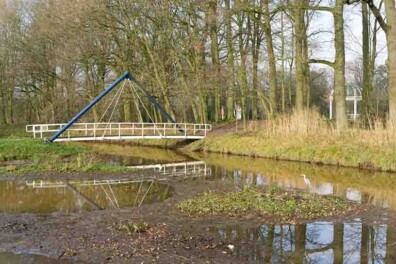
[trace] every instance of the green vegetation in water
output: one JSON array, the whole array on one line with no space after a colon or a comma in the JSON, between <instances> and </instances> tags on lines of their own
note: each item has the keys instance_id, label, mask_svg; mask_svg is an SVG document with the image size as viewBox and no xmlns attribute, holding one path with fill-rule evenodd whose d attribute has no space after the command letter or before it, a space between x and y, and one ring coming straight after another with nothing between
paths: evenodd
<instances>
[{"instance_id":1,"label":"green vegetation in water","mask_svg":"<svg viewBox=\"0 0 396 264\"><path fill-rule=\"evenodd\" d=\"M290 223L340 215L349 212L357 206L357 204L338 197L328 196L322 196L313 194L281 191L280 186L272 185L268 194L261 190L246 186L243 190L224 194L205 193L201 196L181 202L178 207L182 212L192 216L221 215L242 216L254 213L267 217L279 222Z\"/></svg>"},{"instance_id":2,"label":"green vegetation in water","mask_svg":"<svg viewBox=\"0 0 396 264\"><path fill-rule=\"evenodd\" d=\"M26 138L21 138L10 137L6 138L0 138L0 173L25 174L25 173L54 171L59 172L117 172L126 170L124 166L112 166L104 164L93 155L86 149L82 147L68 145L55 143L49 143L45 144L38 140Z\"/></svg>"},{"instance_id":3,"label":"green vegetation in water","mask_svg":"<svg viewBox=\"0 0 396 264\"><path fill-rule=\"evenodd\" d=\"M117 223L113 224L113 228L118 231L124 232L130 235L132 234L139 233L143 233L147 231L150 227L149 223L145 222L124 222L120 223Z\"/></svg>"}]
</instances>

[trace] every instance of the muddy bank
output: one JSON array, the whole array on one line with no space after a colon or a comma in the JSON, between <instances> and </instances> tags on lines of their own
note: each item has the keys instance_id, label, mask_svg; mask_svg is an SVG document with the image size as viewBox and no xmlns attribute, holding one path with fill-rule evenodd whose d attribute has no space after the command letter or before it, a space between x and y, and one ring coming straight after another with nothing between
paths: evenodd
<instances>
[{"instance_id":1,"label":"muddy bank","mask_svg":"<svg viewBox=\"0 0 396 264\"><path fill-rule=\"evenodd\" d=\"M235 255L233 246L239 249L247 245L244 240L218 235L219 227L226 227L232 225L241 226L255 230L264 223L269 224L277 224L269 219L263 219L253 215L242 217L226 217L216 216L189 218L178 211L176 207L181 201L209 191L229 192L236 189L235 184L219 180L198 180L192 181L170 181L174 189L173 196L161 203L147 204L140 207L93 211L84 211L77 213L27 214L0 214L0 252L8 252L43 255L54 259L96 262L100 263L107 262L154 261L164 263L187 262L234 263L247 261L244 256ZM388 224L395 221L396 216L393 212L387 213L387 219L383 218L383 210L367 207L367 209L356 214L342 217L342 219L333 218L321 219L321 221L343 221L364 218L366 222ZM150 226L147 232L132 234L115 229L113 225L128 222L143 222L148 222ZM71 178L81 178L81 175L67 175ZM50 176L63 179L64 175L55 176ZM25 180L31 179L28 175ZM128 175L133 178L137 176Z\"/></svg>"},{"instance_id":2,"label":"muddy bank","mask_svg":"<svg viewBox=\"0 0 396 264\"><path fill-rule=\"evenodd\" d=\"M211 259L215 262L221 263L226 256L226 245L207 231L207 219L202 219L201 226L196 226L197 220L192 221L177 212L175 206L180 200L198 193L215 187L215 186L206 182L197 183L191 186L191 182L171 182L175 189L175 196L163 202L135 208L113 209L115 210L72 213L34 214L0 214L0 252L6 252L38 254L57 259L67 259L80 261L109 262L120 262L156 260L161 259L161 263L183 262L192 259L203 261ZM131 235L115 229L114 225L125 221L136 222L147 221L151 227L145 232ZM221 186L216 182L216 187L226 190L232 187L226 185ZM194 233L189 229L194 225ZM73 177L81 177L80 174ZM27 175L25 179L30 179Z\"/></svg>"}]
</instances>

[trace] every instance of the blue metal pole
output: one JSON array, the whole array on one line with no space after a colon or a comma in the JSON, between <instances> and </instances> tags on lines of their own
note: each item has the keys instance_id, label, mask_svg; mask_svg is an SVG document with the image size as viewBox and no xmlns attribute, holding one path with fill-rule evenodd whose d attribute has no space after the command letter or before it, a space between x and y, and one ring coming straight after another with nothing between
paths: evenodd
<instances>
[{"instance_id":1,"label":"blue metal pole","mask_svg":"<svg viewBox=\"0 0 396 264\"><path fill-rule=\"evenodd\" d=\"M52 136L48 141L52 142L56 139L71 126L80 118L86 113L95 105L105 96L122 81L125 79L131 79L131 76L129 72L126 72L122 75L107 88L98 96L88 105L82 110L62 128Z\"/></svg>"}]
</instances>

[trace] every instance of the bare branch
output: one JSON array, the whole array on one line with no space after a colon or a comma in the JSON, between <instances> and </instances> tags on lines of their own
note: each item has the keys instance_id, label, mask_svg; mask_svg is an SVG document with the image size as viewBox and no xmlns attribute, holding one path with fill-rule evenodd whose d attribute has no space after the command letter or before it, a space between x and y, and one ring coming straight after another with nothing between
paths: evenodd
<instances>
[{"instance_id":1,"label":"bare branch","mask_svg":"<svg viewBox=\"0 0 396 264\"><path fill-rule=\"evenodd\" d=\"M310 64L314 64L314 63L327 65L331 67L334 67L334 62L326 61L328 60L316 59L310 59L309 62Z\"/></svg>"}]
</instances>

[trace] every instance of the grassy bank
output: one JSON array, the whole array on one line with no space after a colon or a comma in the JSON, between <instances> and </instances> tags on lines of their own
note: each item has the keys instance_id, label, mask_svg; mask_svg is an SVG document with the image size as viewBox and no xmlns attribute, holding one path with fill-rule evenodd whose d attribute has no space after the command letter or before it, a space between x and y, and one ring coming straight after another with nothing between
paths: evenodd
<instances>
[{"instance_id":1,"label":"grassy bank","mask_svg":"<svg viewBox=\"0 0 396 264\"><path fill-rule=\"evenodd\" d=\"M312 194L281 191L277 185L272 185L268 194L260 190L247 187L240 191L222 194L207 193L192 199L187 200L179 204L178 208L183 212L191 216L220 215L243 216L255 213L275 221L285 223L293 223L317 219L318 218L339 216L351 211L358 206L357 204L338 197L328 196L321 196Z\"/></svg>"},{"instance_id":2,"label":"grassy bank","mask_svg":"<svg viewBox=\"0 0 396 264\"><path fill-rule=\"evenodd\" d=\"M36 172L48 172L52 171L59 172L115 172L125 170L126 167L109 165L105 164L88 150L82 147L62 144L43 144L40 140L36 140L28 138L8 137L0 138L0 173L22 174Z\"/></svg>"},{"instance_id":3,"label":"grassy bank","mask_svg":"<svg viewBox=\"0 0 396 264\"><path fill-rule=\"evenodd\" d=\"M319 116L314 113L304 113L304 114L282 117L273 120L254 123L244 131L221 134L214 133L203 140L194 143L189 146L189 150L224 153L287 160L310 162L387 171L396 171L396 129L392 128L385 129L379 126L371 130L353 128L341 133L332 128L326 121L321 120Z\"/></svg>"}]
</instances>

